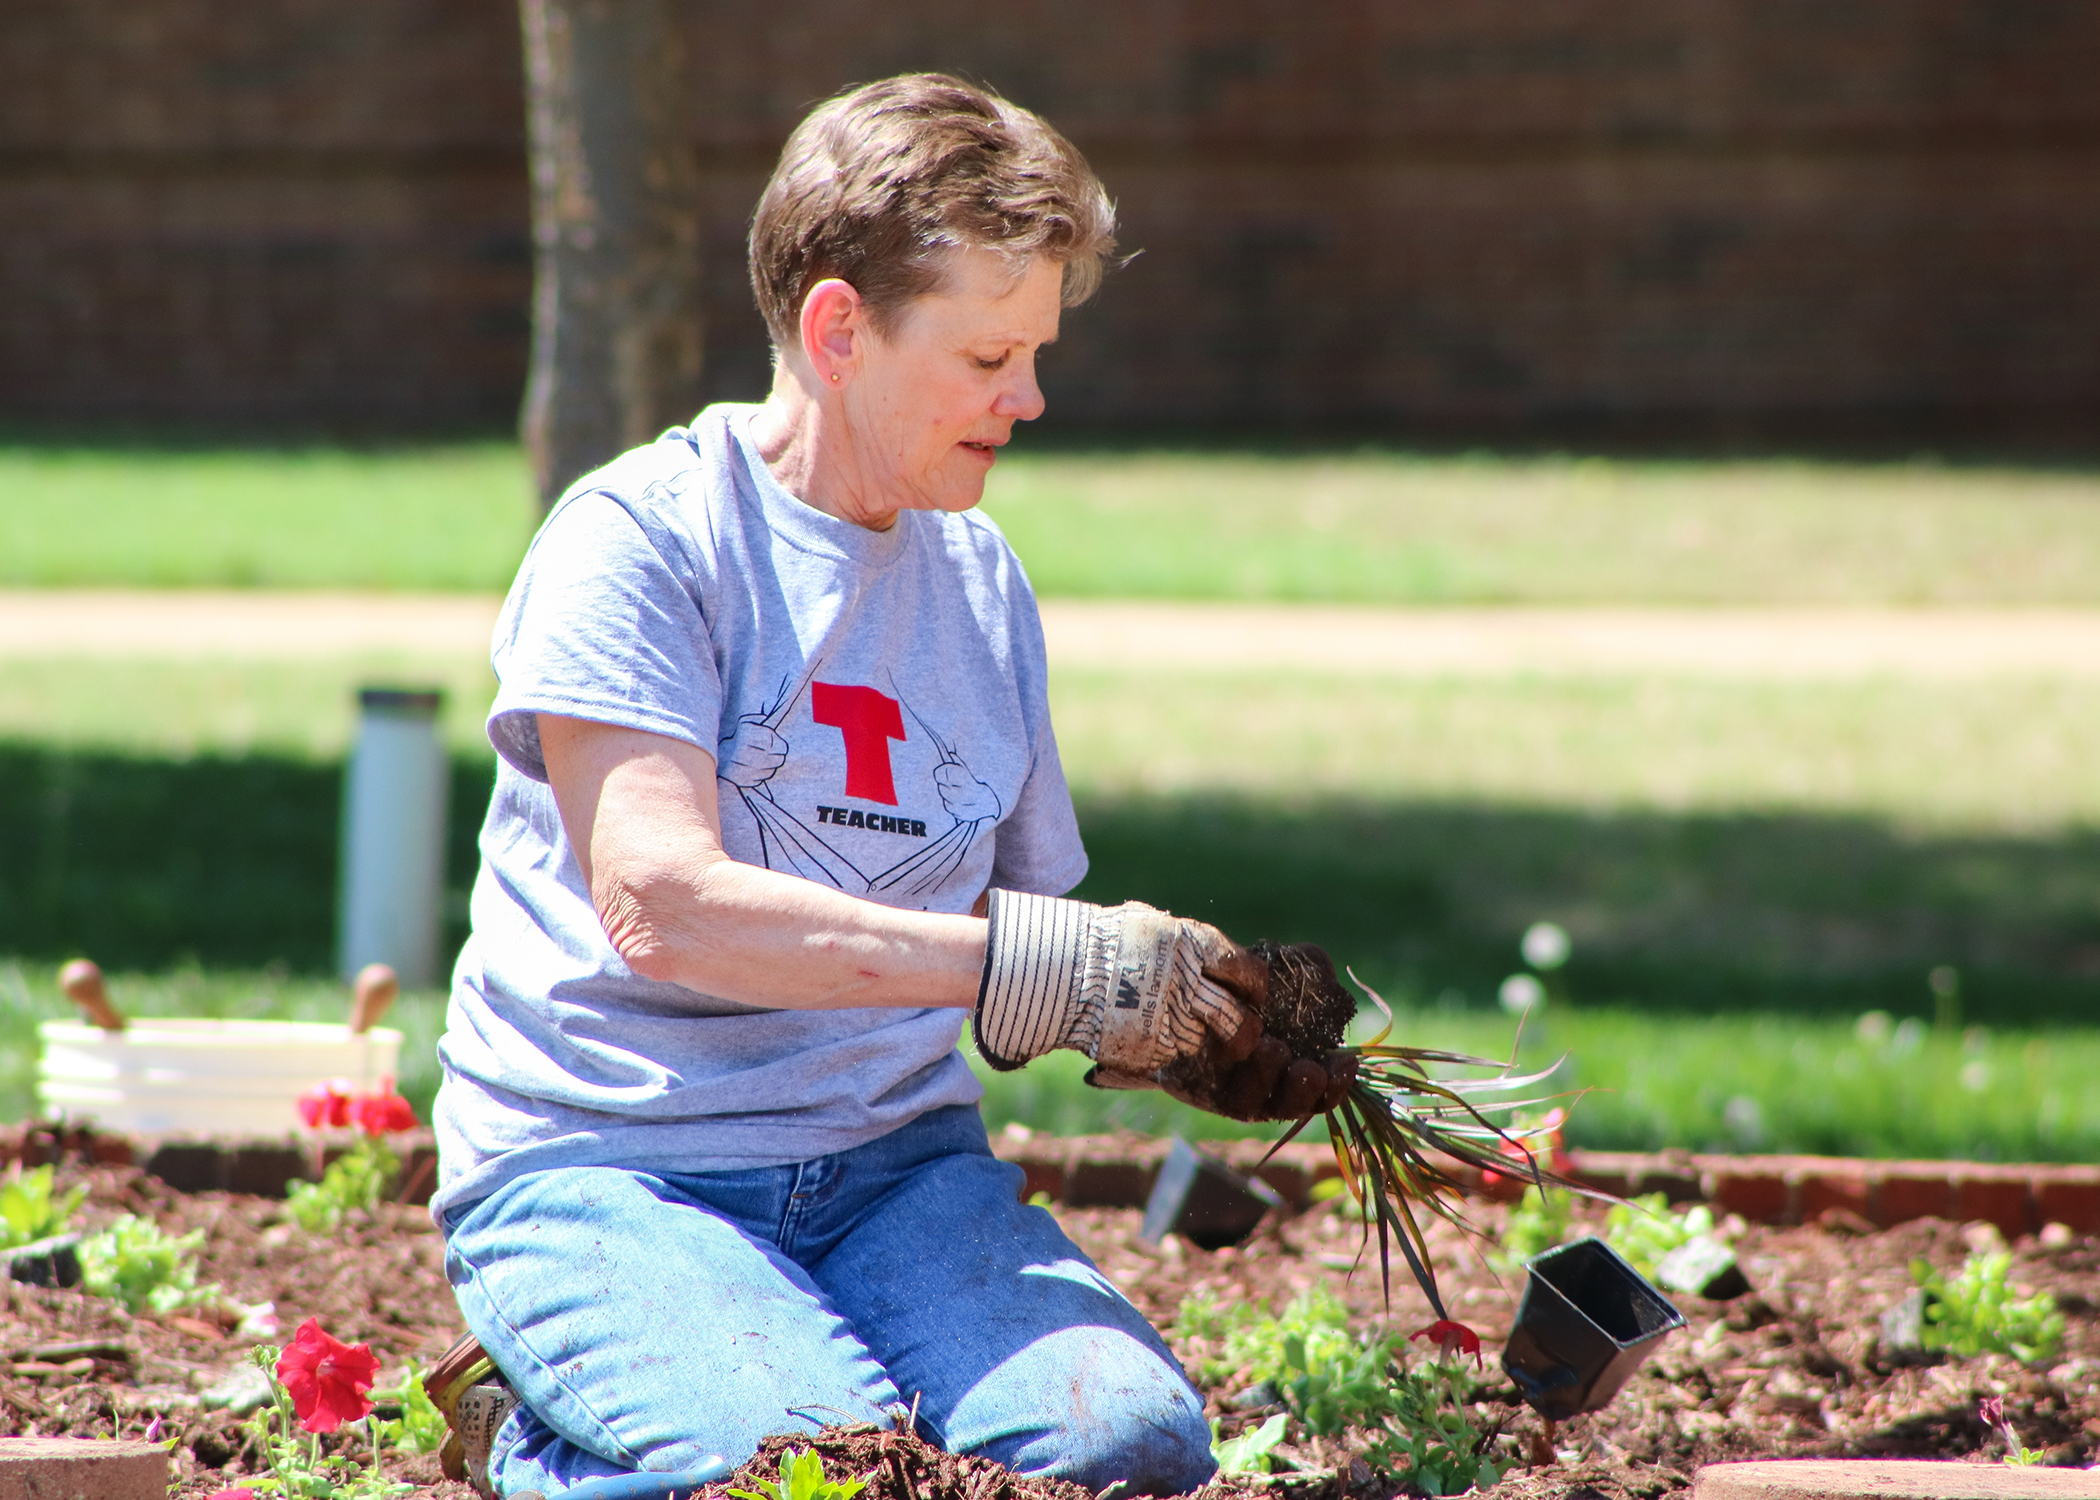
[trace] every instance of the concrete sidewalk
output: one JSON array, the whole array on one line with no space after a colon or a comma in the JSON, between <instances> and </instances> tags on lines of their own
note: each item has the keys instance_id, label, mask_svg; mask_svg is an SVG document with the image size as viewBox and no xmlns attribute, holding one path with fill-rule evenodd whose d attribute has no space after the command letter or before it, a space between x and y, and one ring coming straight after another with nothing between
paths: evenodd
<instances>
[{"instance_id":1,"label":"concrete sidewalk","mask_svg":"<svg viewBox=\"0 0 2100 1500\"><path fill-rule=\"evenodd\" d=\"M2100 677L2100 610L1499 608L1386 609L1360 607L1050 600L1041 608L1052 662L1066 669L1304 670L1366 675L1680 675L1791 679L1841 679L1877 675L1941 678L2029 675ZM493 596L280 592L0 591L0 658L300 658L378 654L484 657L500 601Z\"/></svg>"}]
</instances>

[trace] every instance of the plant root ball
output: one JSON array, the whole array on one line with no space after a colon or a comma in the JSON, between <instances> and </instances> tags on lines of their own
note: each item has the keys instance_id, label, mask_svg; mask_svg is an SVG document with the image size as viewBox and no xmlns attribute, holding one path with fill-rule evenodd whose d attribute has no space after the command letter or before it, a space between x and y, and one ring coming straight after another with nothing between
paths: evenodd
<instances>
[{"instance_id":1,"label":"plant root ball","mask_svg":"<svg viewBox=\"0 0 2100 1500\"><path fill-rule=\"evenodd\" d=\"M1344 988L1326 951L1314 943L1280 945L1265 939L1253 945L1252 952L1269 967L1268 997L1261 1009L1265 1033L1286 1043L1293 1056L1321 1059L1343 1046L1346 1030L1358 1011L1354 997Z\"/></svg>"}]
</instances>

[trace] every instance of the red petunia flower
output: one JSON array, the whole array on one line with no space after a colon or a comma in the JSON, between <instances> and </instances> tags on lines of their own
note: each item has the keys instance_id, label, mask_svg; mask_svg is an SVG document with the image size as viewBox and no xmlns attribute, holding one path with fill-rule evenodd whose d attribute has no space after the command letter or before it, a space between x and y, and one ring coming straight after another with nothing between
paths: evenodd
<instances>
[{"instance_id":1,"label":"red petunia flower","mask_svg":"<svg viewBox=\"0 0 2100 1500\"><path fill-rule=\"evenodd\" d=\"M359 1420L369 1414L374 1405L366 1396L378 1374L379 1362L365 1344L347 1345L324 1332L316 1318L308 1318L298 1329L276 1364L276 1374L290 1396L303 1429L315 1433L334 1432L343 1422Z\"/></svg>"},{"instance_id":2,"label":"red petunia flower","mask_svg":"<svg viewBox=\"0 0 2100 1500\"><path fill-rule=\"evenodd\" d=\"M352 1097L337 1080L316 1085L300 1096L296 1107L307 1128L340 1127L351 1123Z\"/></svg>"},{"instance_id":3,"label":"red petunia flower","mask_svg":"<svg viewBox=\"0 0 2100 1500\"><path fill-rule=\"evenodd\" d=\"M356 1096L350 1105L351 1119L368 1135L375 1136L414 1129L418 1123L411 1104L394 1091L392 1078L385 1078L376 1093Z\"/></svg>"},{"instance_id":4,"label":"red petunia flower","mask_svg":"<svg viewBox=\"0 0 2100 1500\"><path fill-rule=\"evenodd\" d=\"M1464 1324L1448 1319L1440 1319L1409 1335L1410 1340L1426 1338L1436 1343L1442 1355L1448 1359L1454 1352L1475 1357L1477 1368L1484 1363L1478 1335Z\"/></svg>"}]
</instances>

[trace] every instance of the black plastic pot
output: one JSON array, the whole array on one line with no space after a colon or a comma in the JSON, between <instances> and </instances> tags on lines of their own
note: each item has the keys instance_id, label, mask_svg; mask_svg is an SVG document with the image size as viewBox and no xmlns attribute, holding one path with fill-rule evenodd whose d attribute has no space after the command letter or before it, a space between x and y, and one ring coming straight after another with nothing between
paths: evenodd
<instances>
[{"instance_id":1,"label":"black plastic pot","mask_svg":"<svg viewBox=\"0 0 2100 1500\"><path fill-rule=\"evenodd\" d=\"M79 1235L62 1235L37 1241L0 1253L6 1263L8 1276L15 1281L42 1287L69 1287L79 1284L82 1274L78 1251Z\"/></svg>"},{"instance_id":2,"label":"black plastic pot","mask_svg":"<svg viewBox=\"0 0 2100 1500\"><path fill-rule=\"evenodd\" d=\"M1606 1406L1653 1347L1686 1320L1670 1302L1600 1239L1586 1238L1547 1252L1527 1262L1529 1281L1503 1355L1503 1367L1527 1402L1548 1420L1562 1420Z\"/></svg>"},{"instance_id":3,"label":"black plastic pot","mask_svg":"<svg viewBox=\"0 0 2100 1500\"><path fill-rule=\"evenodd\" d=\"M1281 1196L1265 1182L1242 1175L1217 1158L1175 1136L1150 1195L1139 1237L1154 1246L1170 1231L1205 1249L1214 1250L1243 1241L1271 1209L1282 1204Z\"/></svg>"}]
</instances>

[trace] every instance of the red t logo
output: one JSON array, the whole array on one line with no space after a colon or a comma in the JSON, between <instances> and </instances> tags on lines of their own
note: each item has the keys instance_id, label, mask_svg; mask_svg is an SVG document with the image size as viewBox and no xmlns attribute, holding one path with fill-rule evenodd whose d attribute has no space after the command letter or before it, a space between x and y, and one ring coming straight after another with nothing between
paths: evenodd
<instances>
[{"instance_id":1,"label":"red t logo","mask_svg":"<svg viewBox=\"0 0 2100 1500\"><path fill-rule=\"evenodd\" d=\"M899 702L871 688L812 682L812 717L817 724L838 728L843 734L846 763L845 796L897 806L888 741L906 739Z\"/></svg>"}]
</instances>

